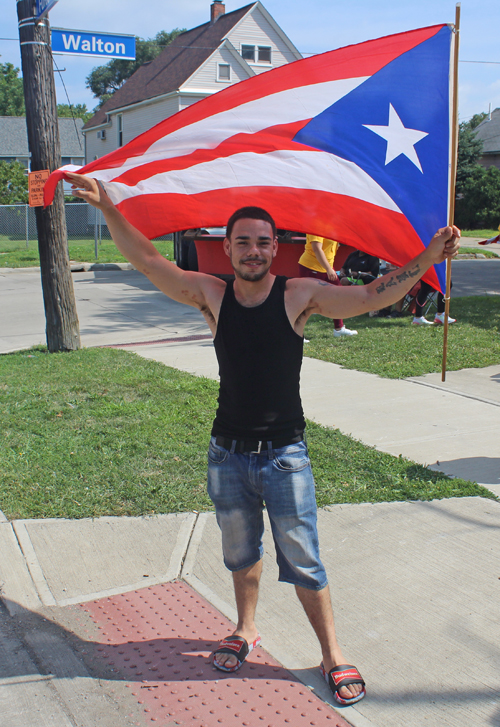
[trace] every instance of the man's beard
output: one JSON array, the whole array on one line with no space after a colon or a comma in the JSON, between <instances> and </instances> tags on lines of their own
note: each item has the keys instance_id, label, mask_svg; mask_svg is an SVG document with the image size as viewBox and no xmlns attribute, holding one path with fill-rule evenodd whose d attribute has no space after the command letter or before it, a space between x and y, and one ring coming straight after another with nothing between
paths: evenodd
<instances>
[{"instance_id":1,"label":"man's beard","mask_svg":"<svg viewBox=\"0 0 500 727\"><path fill-rule=\"evenodd\" d=\"M230 260L236 277L246 281L253 282L257 282L263 279L267 274L271 266L272 260L268 266L263 269L254 272L250 270L246 270L242 271L236 268L235 264L234 266L232 255L231 254ZM260 262L265 265L266 261L262 259L252 259L253 262ZM250 260L241 261L240 265L243 262L250 262Z\"/></svg>"}]
</instances>

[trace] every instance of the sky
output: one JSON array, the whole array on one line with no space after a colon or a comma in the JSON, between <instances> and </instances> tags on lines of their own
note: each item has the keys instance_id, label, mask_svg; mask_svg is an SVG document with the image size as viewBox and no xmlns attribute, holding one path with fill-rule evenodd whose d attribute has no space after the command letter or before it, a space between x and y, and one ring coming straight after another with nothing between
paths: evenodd
<instances>
[{"instance_id":1,"label":"sky","mask_svg":"<svg viewBox=\"0 0 500 727\"><path fill-rule=\"evenodd\" d=\"M307 56L390 34L441 23L453 23L455 19L455 2L451 0L386 0L312 0L264 0L263 4L302 54ZM209 20L211 0L149 0L140 3L136 0L59 0L48 16L52 26L68 29L134 34L144 38L153 37L158 31L176 28L192 28ZM500 46L498 35L500 24L500 3L496 0L463 0L461 4L459 83L459 120L466 120L476 113L500 107ZM103 62L98 58L84 58L59 55L56 61L59 68L64 70L61 75L56 74L57 103L68 103L60 77L64 79L70 102L74 104L85 103L90 111L96 106L96 100L84 81L93 68ZM0 47L0 63L10 62L20 68L16 0L0 0L0 15L2 19ZM225 4L227 13L249 3L243 0L227 0Z\"/></svg>"}]
</instances>

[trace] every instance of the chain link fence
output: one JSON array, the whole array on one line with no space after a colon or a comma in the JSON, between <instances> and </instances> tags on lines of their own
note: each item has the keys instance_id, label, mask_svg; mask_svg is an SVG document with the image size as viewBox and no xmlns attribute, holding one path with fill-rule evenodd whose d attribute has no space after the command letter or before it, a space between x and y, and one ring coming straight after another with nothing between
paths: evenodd
<instances>
[{"instance_id":1,"label":"chain link fence","mask_svg":"<svg viewBox=\"0 0 500 727\"><path fill-rule=\"evenodd\" d=\"M101 211L85 203L69 202L64 204L70 259L73 251L78 250L80 258L84 247L84 255L87 260L94 258L98 260L103 242L111 241L111 236ZM19 204L17 205L0 205L0 252L11 252L24 249L36 249L38 244L35 214L34 208ZM169 241L174 240L172 234L156 238L160 241Z\"/></svg>"}]
</instances>

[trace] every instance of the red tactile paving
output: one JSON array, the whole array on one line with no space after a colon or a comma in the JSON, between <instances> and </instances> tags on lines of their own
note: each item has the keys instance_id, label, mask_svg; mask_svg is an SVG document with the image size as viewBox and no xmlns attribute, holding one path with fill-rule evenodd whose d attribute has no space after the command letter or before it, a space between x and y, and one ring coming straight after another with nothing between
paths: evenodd
<instances>
[{"instance_id":1,"label":"red tactile paving","mask_svg":"<svg viewBox=\"0 0 500 727\"><path fill-rule=\"evenodd\" d=\"M95 601L82 605L102 631L103 641L95 645L97 658L103 660L116 674L116 679L124 680L144 712L143 725L154 723L161 727L214 727L240 725L251 727L349 727L348 723L297 680L260 647L254 649L238 672L226 674L214 668L209 657L220 640L233 630L231 623L184 582L177 581Z\"/></svg>"}]
</instances>

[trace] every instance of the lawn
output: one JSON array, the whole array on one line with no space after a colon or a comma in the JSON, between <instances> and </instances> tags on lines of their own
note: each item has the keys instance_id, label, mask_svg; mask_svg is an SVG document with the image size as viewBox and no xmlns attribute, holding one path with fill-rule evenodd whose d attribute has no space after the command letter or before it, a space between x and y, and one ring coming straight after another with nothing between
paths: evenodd
<instances>
[{"instance_id":1,"label":"lawn","mask_svg":"<svg viewBox=\"0 0 500 727\"><path fill-rule=\"evenodd\" d=\"M305 355L341 365L346 368L373 373L388 378L403 378L441 371L443 340L443 326L412 326L410 316L395 319L361 316L347 320L347 327L357 330L359 335L351 337L333 338L333 322L314 314L306 325L305 337L311 341L304 346ZM453 299L450 304L450 313L458 322L449 328L448 343L447 370L483 367L500 363L500 296L477 296Z\"/></svg>"},{"instance_id":2,"label":"lawn","mask_svg":"<svg viewBox=\"0 0 500 727\"><path fill-rule=\"evenodd\" d=\"M97 348L50 355L42 348L0 356L0 508L8 518L95 517L106 515L135 515L212 509L205 488L207 442L216 405L217 385L214 381L190 375L124 351ZM476 495L491 497L490 492L473 483L448 477L407 460L379 452L333 430L309 422L308 437L316 479L318 504L411 500Z\"/></svg>"},{"instance_id":3,"label":"lawn","mask_svg":"<svg viewBox=\"0 0 500 727\"><path fill-rule=\"evenodd\" d=\"M84 239L73 239L69 238L68 244L70 260L77 262L97 262L101 263L120 262L127 262L111 240L103 240L98 245L98 259L95 258L95 245L94 240ZM29 241L29 248L26 248L26 242L18 239L14 240L4 236L0 236L0 267L7 267L14 268L39 266L38 242L34 241ZM153 241L158 251L164 256L171 260L173 259L173 242L164 240Z\"/></svg>"},{"instance_id":4,"label":"lawn","mask_svg":"<svg viewBox=\"0 0 500 727\"><path fill-rule=\"evenodd\" d=\"M499 234L499 229L494 230L486 229L481 229L479 230L461 230L462 237L471 237L483 239L488 239L495 236Z\"/></svg>"}]
</instances>

